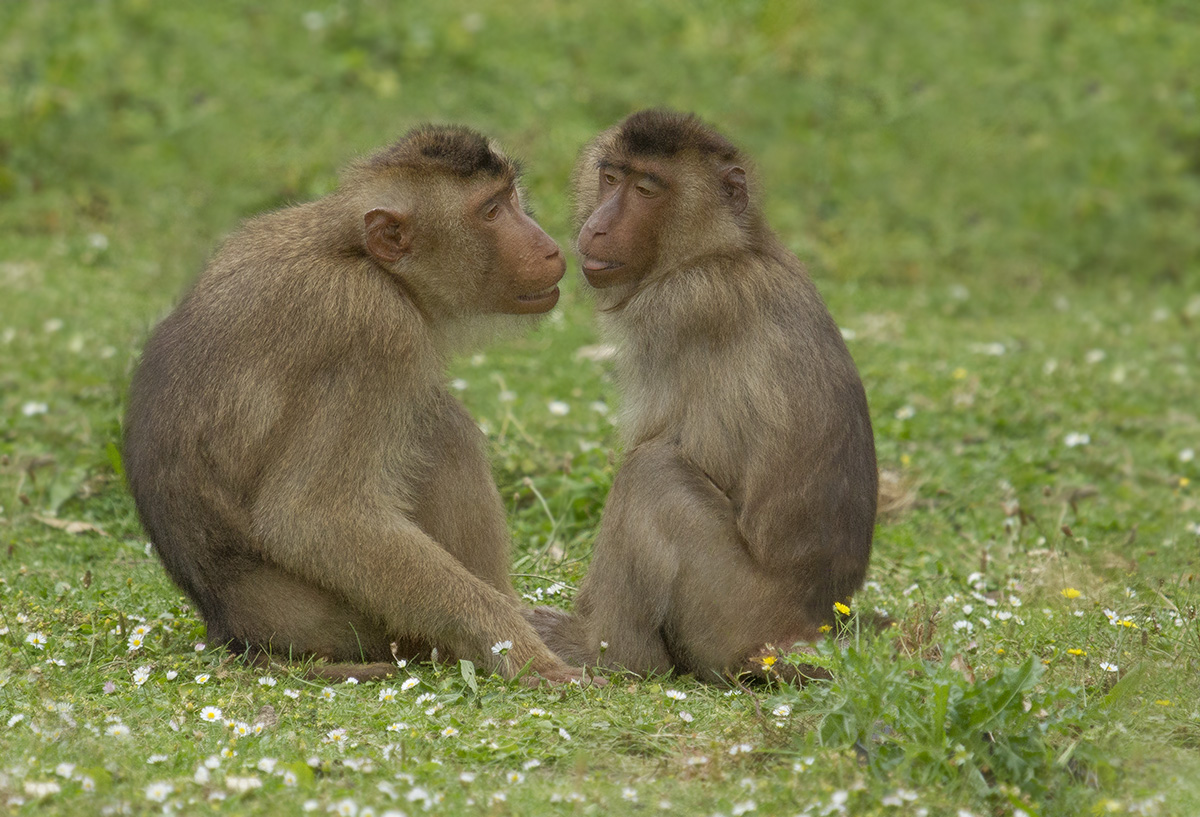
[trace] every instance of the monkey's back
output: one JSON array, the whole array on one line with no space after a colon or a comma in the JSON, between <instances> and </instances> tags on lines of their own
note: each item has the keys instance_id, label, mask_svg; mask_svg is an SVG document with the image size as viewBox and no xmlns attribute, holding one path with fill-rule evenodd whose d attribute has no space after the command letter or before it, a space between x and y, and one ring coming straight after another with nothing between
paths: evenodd
<instances>
[{"instance_id":1,"label":"monkey's back","mask_svg":"<svg viewBox=\"0 0 1200 817\"><path fill-rule=\"evenodd\" d=\"M247 223L226 242L176 309L151 332L131 384L124 425L124 467L140 518L170 576L196 601L211 630L221 631L221 585L260 564L253 516L257 494L297 435L314 434L313 405L331 405L322 434L334 429L329 461L385 456L387 423L371 422L368 410L384 404L406 405L396 387L420 376L395 376L407 359L402 322L414 319L391 283L368 264L335 257L342 249L336 242L331 249L319 223L326 214L321 201L264 215ZM346 287L346 267L359 278Z\"/></svg>"},{"instance_id":2,"label":"monkey's back","mask_svg":"<svg viewBox=\"0 0 1200 817\"><path fill-rule=\"evenodd\" d=\"M738 526L753 551L776 569L829 576L827 586L834 598L846 598L862 582L871 547L877 498L877 474L873 436L864 387L840 332L800 262L780 247L761 254L746 254L681 270L636 294L627 308L601 319L621 341L618 369L624 392L622 431L628 450L650 440L669 440L729 497L738 514Z\"/></svg>"}]
</instances>

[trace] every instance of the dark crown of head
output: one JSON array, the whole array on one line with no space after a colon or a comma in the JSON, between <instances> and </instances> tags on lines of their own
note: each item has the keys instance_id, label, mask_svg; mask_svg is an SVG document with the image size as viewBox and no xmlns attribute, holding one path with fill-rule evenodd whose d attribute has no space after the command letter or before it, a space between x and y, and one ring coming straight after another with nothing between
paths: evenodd
<instances>
[{"instance_id":1,"label":"dark crown of head","mask_svg":"<svg viewBox=\"0 0 1200 817\"><path fill-rule=\"evenodd\" d=\"M372 156L368 163L376 168L399 167L439 170L466 177L482 174L493 176L516 175L515 164L492 150L485 136L469 128L460 126L424 125L410 131L397 142Z\"/></svg>"},{"instance_id":2,"label":"dark crown of head","mask_svg":"<svg viewBox=\"0 0 1200 817\"><path fill-rule=\"evenodd\" d=\"M686 151L695 151L705 155L713 155L724 161L737 161L738 151L730 142L706 124L698 116L662 109L648 109L633 114L624 120L618 128L617 146L630 156L671 157Z\"/></svg>"}]
</instances>

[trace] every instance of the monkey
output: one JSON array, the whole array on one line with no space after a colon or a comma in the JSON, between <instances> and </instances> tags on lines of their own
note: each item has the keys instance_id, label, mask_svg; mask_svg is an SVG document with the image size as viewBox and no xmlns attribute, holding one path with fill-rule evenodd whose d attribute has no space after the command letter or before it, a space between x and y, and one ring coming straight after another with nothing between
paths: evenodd
<instances>
[{"instance_id":1,"label":"monkey","mask_svg":"<svg viewBox=\"0 0 1200 817\"><path fill-rule=\"evenodd\" d=\"M694 115L653 108L635 113L595 138L582 152L573 173L577 253L594 300L599 328L617 347L615 367L623 404L617 423L625 451L608 495L574 614L538 607L529 616L550 647L570 661L646 675L676 671L719 682L747 672L762 678L783 649L818 638L839 604L860 587L869 562L876 514L877 474L874 440L864 387L838 328L800 261L784 247L765 221L748 158L727 139Z\"/></svg>"},{"instance_id":2,"label":"monkey","mask_svg":"<svg viewBox=\"0 0 1200 817\"><path fill-rule=\"evenodd\" d=\"M463 126L424 125L350 167L330 195L250 219L224 243L181 302L151 333L131 382L124 425L123 463L139 518L169 576L192 599L205 623L209 641L258 659L324 659L318 677L373 677L394 670L393 658L428 655L468 659L511 680L526 667L548 682L579 681L582 675L548 650L527 621L509 576L509 534L480 429L443 383L447 359L483 333L527 325L556 305L566 258L524 207L518 166L484 135Z\"/></svg>"}]
</instances>

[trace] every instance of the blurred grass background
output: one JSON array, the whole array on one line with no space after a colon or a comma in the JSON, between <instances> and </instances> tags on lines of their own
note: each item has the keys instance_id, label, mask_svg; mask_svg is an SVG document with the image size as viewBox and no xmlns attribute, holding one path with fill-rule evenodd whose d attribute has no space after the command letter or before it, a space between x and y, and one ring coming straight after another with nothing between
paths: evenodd
<instances>
[{"instance_id":1,"label":"blurred grass background","mask_svg":"<svg viewBox=\"0 0 1200 817\"><path fill-rule=\"evenodd\" d=\"M0 5L0 190L3 227L34 241L105 231L120 251L151 267L146 284L173 286L196 270L218 236L246 214L329 191L337 167L421 121L463 121L495 134L527 161L536 200L550 229L567 237L563 191L574 152L595 132L642 105L665 105L695 111L720 126L768 169L771 218L821 277L904 283L940 277L1019 284L1118 276L1145 281L1178 281L1200 262L1200 109L1197 97L1200 7L1185 1L987 2L641 2L496 4L377 2L170 5L136 0L63 3L28 1Z\"/></svg>"}]
</instances>

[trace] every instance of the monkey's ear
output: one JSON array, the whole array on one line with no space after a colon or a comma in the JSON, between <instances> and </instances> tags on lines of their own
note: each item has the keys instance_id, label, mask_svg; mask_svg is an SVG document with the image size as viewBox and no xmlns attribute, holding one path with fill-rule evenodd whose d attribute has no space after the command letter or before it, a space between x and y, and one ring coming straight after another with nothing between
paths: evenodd
<instances>
[{"instance_id":1,"label":"monkey's ear","mask_svg":"<svg viewBox=\"0 0 1200 817\"><path fill-rule=\"evenodd\" d=\"M722 194L725 198L728 206L735 215L740 215L748 207L749 199L746 172L741 166L733 165L724 169L721 174L721 184Z\"/></svg>"},{"instance_id":2,"label":"monkey's ear","mask_svg":"<svg viewBox=\"0 0 1200 817\"><path fill-rule=\"evenodd\" d=\"M399 260L410 251L412 237L407 215L393 210L377 208L366 213L364 217L367 250L375 258L384 263L393 263Z\"/></svg>"}]
</instances>

